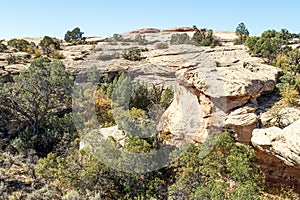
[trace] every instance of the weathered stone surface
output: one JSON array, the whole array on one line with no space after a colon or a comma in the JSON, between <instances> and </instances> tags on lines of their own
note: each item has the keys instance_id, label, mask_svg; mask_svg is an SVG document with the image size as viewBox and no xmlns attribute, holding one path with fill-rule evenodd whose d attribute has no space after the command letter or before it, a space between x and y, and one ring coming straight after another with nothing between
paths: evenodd
<instances>
[{"instance_id":1,"label":"weathered stone surface","mask_svg":"<svg viewBox=\"0 0 300 200\"><path fill-rule=\"evenodd\" d=\"M261 64L258 65L254 63L248 67L241 64L227 67L220 67L208 66L204 67L200 65L193 69L186 68L177 72L177 75L183 83L180 84L194 86L206 95L214 99L220 108L226 112L243 105L250 101L256 104L256 100L261 94L273 91L277 82L278 77L280 73L280 70L272 66Z\"/></svg>"},{"instance_id":2,"label":"weathered stone surface","mask_svg":"<svg viewBox=\"0 0 300 200\"><path fill-rule=\"evenodd\" d=\"M174 99L172 103L162 116L160 122L157 129L161 131L170 132L173 136L178 142L174 144L182 144L186 142L194 141L203 142L206 138L210 132L212 132L221 127L222 116L222 112L213 111L213 105L209 98L204 95L200 93L192 87L177 86L175 90L175 94Z\"/></svg>"},{"instance_id":3,"label":"weathered stone surface","mask_svg":"<svg viewBox=\"0 0 300 200\"><path fill-rule=\"evenodd\" d=\"M209 56L204 53L205 50L203 48L190 45L173 45L166 49L161 49L153 50L149 52L146 54L147 58L146 61L152 64L157 65L168 67L172 67L179 68L183 66L196 66L196 65L201 63L204 65L209 61L208 57ZM214 63L209 63L212 64Z\"/></svg>"},{"instance_id":4,"label":"weathered stone surface","mask_svg":"<svg viewBox=\"0 0 300 200\"><path fill-rule=\"evenodd\" d=\"M28 69L28 68L30 64L13 64L11 65L5 66L5 68L4 68L7 73L8 71L8 73L13 75L16 74L17 74L22 71L26 69Z\"/></svg>"},{"instance_id":5,"label":"weathered stone surface","mask_svg":"<svg viewBox=\"0 0 300 200\"><path fill-rule=\"evenodd\" d=\"M289 126L283 129L276 127L272 127L264 129L254 129L252 138L251 139L252 144L258 149L274 155L285 162L287 165L296 166L300 168L300 120L296 121Z\"/></svg>"},{"instance_id":6,"label":"weathered stone surface","mask_svg":"<svg viewBox=\"0 0 300 200\"><path fill-rule=\"evenodd\" d=\"M227 117L224 123L224 127L234 132L236 140L243 143L250 143L252 135L252 131L257 127L258 123L258 116L254 113L256 109L256 108L250 106L246 106L241 108L240 108L230 113Z\"/></svg>"},{"instance_id":7,"label":"weathered stone surface","mask_svg":"<svg viewBox=\"0 0 300 200\"><path fill-rule=\"evenodd\" d=\"M108 39L108 37L104 37L90 36L92 37L88 37L84 40L87 42L102 42Z\"/></svg>"},{"instance_id":8,"label":"weathered stone surface","mask_svg":"<svg viewBox=\"0 0 300 200\"><path fill-rule=\"evenodd\" d=\"M162 86L166 88L173 88L176 84L176 82L175 69L170 68L166 67L158 66L150 64L138 64L140 65L133 66L129 66L128 71L132 78L133 78L133 82L137 82L147 84L151 84L158 85Z\"/></svg>"},{"instance_id":9,"label":"weathered stone surface","mask_svg":"<svg viewBox=\"0 0 300 200\"><path fill-rule=\"evenodd\" d=\"M289 186L294 188L296 192L300 193L300 169L296 167L287 165L286 164L285 162L274 155L270 154L265 151L264 151L259 150L255 152L256 159L257 159L256 163L260 166L260 168L265 176L265 180L267 184L273 187L277 188L281 188L283 186L281 185Z\"/></svg>"},{"instance_id":10,"label":"weathered stone surface","mask_svg":"<svg viewBox=\"0 0 300 200\"><path fill-rule=\"evenodd\" d=\"M288 126L291 124L295 121L299 119L300 119L300 110L296 108L290 107L283 107L279 110L274 111L270 110L264 113L260 116L260 119L263 125L266 126L272 124L276 124L279 119L282 127L284 127ZM279 118L275 117L278 116ZM274 113L275 112L277 113Z\"/></svg>"},{"instance_id":11,"label":"weathered stone surface","mask_svg":"<svg viewBox=\"0 0 300 200\"><path fill-rule=\"evenodd\" d=\"M130 32L130 34L138 34L153 33L159 33L160 31L160 29L152 28L144 28L136 30Z\"/></svg>"},{"instance_id":12,"label":"weathered stone surface","mask_svg":"<svg viewBox=\"0 0 300 200\"><path fill-rule=\"evenodd\" d=\"M159 125L159 129L166 132L170 132L175 138L177 140L181 142L186 141L191 141L196 137L200 139L200 140L204 140L207 136L207 132L202 132L205 128L207 126L207 122L204 121L204 117L210 113L205 113L202 109L198 101L198 97L194 93L192 88L186 88L182 86L177 86L180 87L176 91L175 95L174 100L170 106L162 116L161 121Z\"/></svg>"},{"instance_id":13,"label":"weathered stone surface","mask_svg":"<svg viewBox=\"0 0 300 200\"><path fill-rule=\"evenodd\" d=\"M118 126L111 126L113 127L101 128L97 129L90 132L91 135L88 135L88 137L94 137L93 142L96 142L97 144L97 140L99 141L108 139L109 137L113 137L117 143L118 142L120 145L124 146L125 142L126 135L123 131L118 129ZM90 144L87 141L91 140L89 139L86 140L81 140L80 143L80 149L87 147L89 147ZM99 138L97 138L97 135L99 135Z\"/></svg>"},{"instance_id":14,"label":"weathered stone surface","mask_svg":"<svg viewBox=\"0 0 300 200\"><path fill-rule=\"evenodd\" d=\"M84 57L85 59L87 55L89 55L94 47L91 45L77 45L73 46L66 46L59 52L62 53L65 57L67 59L71 59L76 61L77 60L84 60Z\"/></svg>"},{"instance_id":15,"label":"weathered stone surface","mask_svg":"<svg viewBox=\"0 0 300 200\"><path fill-rule=\"evenodd\" d=\"M173 28L168 28L163 30L163 32L193 32L195 29L191 27L175 27Z\"/></svg>"},{"instance_id":16,"label":"weathered stone surface","mask_svg":"<svg viewBox=\"0 0 300 200\"><path fill-rule=\"evenodd\" d=\"M251 141L253 145L258 151L256 152L257 162L266 176L266 181L272 185L278 188L282 183L295 187L296 191L300 192L300 120L296 121L287 127L283 129L277 127L273 127L262 129L254 129L253 134Z\"/></svg>"}]
</instances>

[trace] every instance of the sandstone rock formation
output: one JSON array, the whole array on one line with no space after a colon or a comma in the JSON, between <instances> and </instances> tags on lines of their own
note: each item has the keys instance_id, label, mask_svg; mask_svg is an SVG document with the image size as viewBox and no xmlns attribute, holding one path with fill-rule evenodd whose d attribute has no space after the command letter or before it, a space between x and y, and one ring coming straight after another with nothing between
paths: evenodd
<instances>
[{"instance_id":1,"label":"sandstone rock formation","mask_svg":"<svg viewBox=\"0 0 300 200\"><path fill-rule=\"evenodd\" d=\"M276 127L272 127L264 129L254 129L253 134L251 141L254 147L258 150L257 154L258 162L263 168L267 176L271 181L280 183L285 182L296 186L296 190L300 191L300 120L296 121L287 127L283 129Z\"/></svg>"},{"instance_id":2,"label":"sandstone rock formation","mask_svg":"<svg viewBox=\"0 0 300 200\"><path fill-rule=\"evenodd\" d=\"M238 45L233 45L233 41L236 37L235 33L221 32L213 33L221 39L223 46L214 48L189 45L171 45L166 49L157 49L156 44L160 42L169 43L172 34L181 33L193 34L194 29L190 27L169 28L162 31L155 29L142 29L130 32L133 34L121 35L127 41L133 41L135 34L143 34L148 42L144 45L140 45L135 42L120 42L112 43L102 38L87 38L98 44L92 45L82 45L72 46L63 43L61 52L66 58L62 60L66 66L67 70L75 75L85 73L87 69L94 67L100 72L100 76L108 74L113 74L125 69L131 76L134 82L139 82L173 88L175 92L175 96L171 105L163 114L157 127L158 131L171 132L173 144L180 145L186 142L195 141L203 142L211 132L218 132L226 129L233 133L237 141L245 143L251 142L258 149L257 156L260 164L272 180L281 182L285 179L299 185L300 175L300 151L300 132L300 111L295 108L288 108L279 112L283 117L284 123L287 127L283 129L272 127L265 129L257 129L259 118L264 126L275 121L268 111L259 116L257 110L261 109L263 113L266 106L257 105L258 98L273 91L282 72L277 68L264 64L264 60L249 56L246 46ZM0 75L10 81L12 75L17 74L28 67L30 62L8 65L6 59L10 54L25 57L29 54L10 49L10 53L0 53ZM143 59L136 61L122 59L120 55L130 48L146 48L150 51L141 52ZM120 144L124 139L123 131L115 126L99 130L105 139L112 135ZM270 107L274 102L273 100L267 107Z\"/></svg>"},{"instance_id":3,"label":"sandstone rock formation","mask_svg":"<svg viewBox=\"0 0 300 200\"><path fill-rule=\"evenodd\" d=\"M160 31L160 29L152 28L144 28L136 30L130 32L130 34L138 34L153 33L159 33Z\"/></svg>"},{"instance_id":4,"label":"sandstone rock formation","mask_svg":"<svg viewBox=\"0 0 300 200\"><path fill-rule=\"evenodd\" d=\"M173 28L168 28L163 30L163 32L193 32L195 29L191 27L175 27Z\"/></svg>"},{"instance_id":5,"label":"sandstone rock formation","mask_svg":"<svg viewBox=\"0 0 300 200\"><path fill-rule=\"evenodd\" d=\"M251 140L252 135L252 131L258 126L258 116L254 113L257 109L255 105L254 106L245 105L247 106L237 109L229 114L224 122L224 127L235 133L235 137L237 141L244 143L249 143Z\"/></svg>"},{"instance_id":6,"label":"sandstone rock formation","mask_svg":"<svg viewBox=\"0 0 300 200\"><path fill-rule=\"evenodd\" d=\"M275 110L270 110L264 113L260 116L260 118L262 125L266 126L271 125L275 125L278 123L280 123L282 127L284 127L288 126L298 119L300 119L300 110L296 108L292 107L282 107Z\"/></svg>"},{"instance_id":7,"label":"sandstone rock formation","mask_svg":"<svg viewBox=\"0 0 300 200\"><path fill-rule=\"evenodd\" d=\"M160 121L159 127L158 129L166 132L170 132L173 136L174 140L178 141L174 143L178 145L194 140L204 142L208 134L210 121L206 119L211 116L211 112L212 106L210 101L203 95L200 101L192 87L186 87L178 85L175 90L175 94L173 102L163 115Z\"/></svg>"},{"instance_id":8,"label":"sandstone rock formation","mask_svg":"<svg viewBox=\"0 0 300 200\"><path fill-rule=\"evenodd\" d=\"M226 112L243 105L250 101L251 102L256 103L256 98L263 94L274 90L280 71L276 68L268 65L251 63L246 65L240 61L240 64L226 67L214 67L210 66L206 67L198 66L193 69L186 68L182 70L178 71L178 75L182 81L182 84L187 85L194 86L206 95L216 100L216 103L220 104L219 107Z\"/></svg>"},{"instance_id":9,"label":"sandstone rock formation","mask_svg":"<svg viewBox=\"0 0 300 200\"><path fill-rule=\"evenodd\" d=\"M254 129L252 138L251 139L252 144L258 149L274 155L285 162L286 164L294 166L298 166L300 169L300 119L287 127L283 129L276 127L272 127L264 129Z\"/></svg>"},{"instance_id":10,"label":"sandstone rock formation","mask_svg":"<svg viewBox=\"0 0 300 200\"><path fill-rule=\"evenodd\" d=\"M264 93L271 92L274 88L281 70L271 66L263 64L263 59L251 57L247 52L247 48L241 45L226 45L214 48L189 45L171 45L166 49L156 49L154 45L158 42L169 42L173 31L194 31L193 28L181 28L166 29L164 33L156 29L140 29L134 33L143 33L149 42L145 45L139 45L135 43L130 43L125 45L120 42L115 44L109 42L101 41L94 45L81 45L71 46L68 44L63 44L60 52L65 56L64 63L69 71L75 75L88 69L94 67L99 71L101 75L118 72L120 70L125 70L129 72L133 78L133 82L139 82L173 88L179 84L176 94L176 98L170 107L163 116L160 127L162 131L169 131L177 137L181 130L185 130L188 139L201 141L205 139L209 131L213 129L220 129L223 125L226 116L232 111L250 102L256 103L256 99ZM228 116L225 125L230 127L235 133L241 133L237 137L241 141L246 142L249 138L249 134L256 125L257 117L253 112L236 114L238 111ZM126 50L133 47L144 48L150 50L142 53L143 60L138 61L131 61L120 58L120 55ZM5 66L5 70L2 75L13 74L29 66L28 65L18 64L16 65ZM130 35L123 35L126 41L135 37ZM184 116L184 120L180 122L181 116L173 116L181 110L180 115ZM176 123L170 121L172 118L177 119ZM5 55L0 54L0 61L2 56L5 61ZM189 108L187 113L184 113L185 107ZM190 110L193 110L193 115L189 116ZM227 33L227 40L232 34ZM187 135L195 135L194 139ZM200 120L195 120L200 117ZM221 116L220 118L214 116Z\"/></svg>"},{"instance_id":11,"label":"sandstone rock formation","mask_svg":"<svg viewBox=\"0 0 300 200\"><path fill-rule=\"evenodd\" d=\"M99 143L101 140L105 140L109 138L110 137L114 138L115 141L119 144L123 146L124 146L125 142L126 135L123 131L118 129L118 126L111 126L113 127L102 128L93 130L89 133L90 134L85 136L89 139L86 140L88 141L93 140L92 143L94 143L98 141ZM80 143L79 148L81 149L89 146L90 144L84 140L81 140ZM98 134L99 138L88 138L90 137L96 137Z\"/></svg>"}]
</instances>

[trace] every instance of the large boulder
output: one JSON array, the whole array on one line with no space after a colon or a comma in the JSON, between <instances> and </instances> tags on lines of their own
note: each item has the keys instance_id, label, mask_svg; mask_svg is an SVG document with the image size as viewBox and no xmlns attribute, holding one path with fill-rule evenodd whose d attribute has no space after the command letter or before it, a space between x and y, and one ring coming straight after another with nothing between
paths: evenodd
<instances>
[{"instance_id":1,"label":"large boulder","mask_svg":"<svg viewBox=\"0 0 300 200\"><path fill-rule=\"evenodd\" d=\"M246 106L241 108L237 109L229 114L226 118L225 122L224 123L224 127L225 127L234 133L235 139L240 142L245 143L250 143L252 135L252 131L258 126L258 116L254 113L256 110L256 108L252 106Z\"/></svg>"},{"instance_id":2,"label":"large boulder","mask_svg":"<svg viewBox=\"0 0 300 200\"><path fill-rule=\"evenodd\" d=\"M257 98L263 94L273 91L277 82L280 71L279 69L269 65L252 63L246 65L241 61L240 64L226 67L204 66L199 65L194 68L185 68L177 72L177 75L181 81L181 84L186 85L193 86L206 95L212 98L218 104L219 108L227 112L233 109L241 106L249 102L256 103Z\"/></svg>"},{"instance_id":3,"label":"large boulder","mask_svg":"<svg viewBox=\"0 0 300 200\"><path fill-rule=\"evenodd\" d=\"M100 142L102 140L106 140L110 137L114 138L115 141L122 146L124 146L125 142L126 135L123 131L118 129L118 126L111 126L113 127L102 128L94 130L87 134L88 135L88 138L86 142L83 138L80 142L80 149L88 147L90 147L90 142L89 144L90 139L89 137L94 137L95 135L99 135L99 138L95 138ZM93 142L95 142L94 140Z\"/></svg>"},{"instance_id":4,"label":"large boulder","mask_svg":"<svg viewBox=\"0 0 300 200\"><path fill-rule=\"evenodd\" d=\"M176 73L177 81L180 86L176 94L173 102L162 118L163 123L162 130L171 132L172 134L177 135L181 133L187 137L187 135L193 135L193 140L204 141L209 133L216 129L221 130L223 126L228 127L236 134L236 139L241 142L249 143L253 129L257 127L258 123L258 118L255 113L257 100L261 95L273 91L281 73L280 69L269 65L263 64L261 60L250 56L244 47L230 47L202 48L186 45L179 45L177 47L161 50L156 50L147 54L147 61L155 65L173 67L176 69ZM238 109L248 103L254 104L250 109L250 106ZM226 115L230 115L225 119Z\"/></svg>"},{"instance_id":5,"label":"large boulder","mask_svg":"<svg viewBox=\"0 0 300 200\"><path fill-rule=\"evenodd\" d=\"M296 166L300 168L300 120L297 121L283 129L277 127L273 127L262 129L254 129L252 136L251 141L254 147L258 149L274 155L285 162L287 165Z\"/></svg>"},{"instance_id":6,"label":"large boulder","mask_svg":"<svg viewBox=\"0 0 300 200\"><path fill-rule=\"evenodd\" d=\"M298 120L289 126L283 129L277 127L273 127L262 129L254 129L253 134L251 141L254 147L257 149L256 154L257 162L266 176L266 181L272 185L279 188L282 184L289 185L296 188L294 189L300 193L300 120Z\"/></svg>"},{"instance_id":7,"label":"large boulder","mask_svg":"<svg viewBox=\"0 0 300 200\"><path fill-rule=\"evenodd\" d=\"M261 115L260 118L262 125L267 126L273 125L280 124L280 126L284 127L288 126L297 120L300 119L300 111L298 108L290 107L283 107L284 106L275 109L271 109Z\"/></svg>"},{"instance_id":8,"label":"large boulder","mask_svg":"<svg viewBox=\"0 0 300 200\"><path fill-rule=\"evenodd\" d=\"M223 112L214 110L214 106L210 99L204 95L200 93L192 87L177 86L175 90L175 95L173 101L169 107L162 116L160 122L158 126L158 130L166 132L170 132L173 138L178 141L172 144L181 145L186 142L196 141L200 142L204 142L207 137L209 133L213 132L220 131L221 125L224 118Z\"/></svg>"}]
</instances>

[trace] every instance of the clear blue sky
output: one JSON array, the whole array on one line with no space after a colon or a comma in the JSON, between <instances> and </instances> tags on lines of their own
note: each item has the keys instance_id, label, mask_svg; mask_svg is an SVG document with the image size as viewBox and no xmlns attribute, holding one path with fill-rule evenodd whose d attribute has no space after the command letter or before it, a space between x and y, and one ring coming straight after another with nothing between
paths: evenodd
<instances>
[{"instance_id":1,"label":"clear blue sky","mask_svg":"<svg viewBox=\"0 0 300 200\"><path fill-rule=\"evenodd\" d=\"M34 37L47 35L62 38L67 30L71 30L78 26L85 33L84 36L106 36L115 33L123 33L135 29L146 27L165 28L177 26L188 26L197 25L198 27L211 28L215 30L223 30L234 31L238 23L242 21L245 23L251 34L259 34L263 31L272 28L278 30L282 28L286 28L292 32L300 33L300 1L296 0L273 1L271 0L250 0L246 1L238 0L133 0L60 0L3 0L0 4L0 38L6 39L23 36L30 36Z\"/></svg>"}]
</instances>

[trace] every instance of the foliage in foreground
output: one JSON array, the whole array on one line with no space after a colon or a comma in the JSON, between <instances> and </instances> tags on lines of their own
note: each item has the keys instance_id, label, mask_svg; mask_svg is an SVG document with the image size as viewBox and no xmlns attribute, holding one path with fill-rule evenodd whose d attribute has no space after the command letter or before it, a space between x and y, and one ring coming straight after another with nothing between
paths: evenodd
<instances>
[{"instance_id":1,"label":"foliage in foreground","mask_svg":"<svg viewBox=\"0 0 300 200\"><path fill-rule=\"evenodd\" d=\"M241 144L237 144L229 134L225 132L218 136L213 137L210 139L215 146L210 147L205 144L201 145L189 145L187 152L173 165L178 169L176 182L170 188L172 199L260 199L260 195L264 188L263 179L257 167L253 163L254 159L254 152L251 148ZM207 148L211 148L211 151L206 155L202 152L207 152Z\"/></svg>"},{"instance_id":2,"label":"foliage in foreground","mask_svg":"<svg viewBox=\"0 0 300 200\"><path fill-rule=\"evenodd\" d=\"M11 150L20 153L26 153L30 149L35 150L38 154L48 153L52 150L54 146L60 142L62 138L74 132L74 126L72 126L72 115L67 112L71 102L70 95L72 83L71 76L65 71L65 67L62 62L58 61L51 62L45 58L38 58L32 62L28 70L23 72L19 75L14 77L14 82L7 83L3 84L0 90L0 100L1 104L0 109L0 115L5 124L9 124L15 120L15 127L1 127L2 131L10 134L10 141L9 145Z\"/></svg>"},{"instance_id":3,"label":"foliage in foreground","mask_svg":"<svg viewBox=\"0 0 300 200\"><path fill-rule=\"evenodd\" d=\"M122 172L114 170L102 164L85 149L79 150L71 150L67 157L61 157L51 153L45 158L40 160L35 169L37 175L44 179L48 184L53 183L55 187L60 188L63 194L67 194L70 191L77 191L79 195L85 195L87 191L93 191L105 199L115 198L122 199L132 199L149 198L163 199L167 198L172 199L253 199L259 199L264 188L263 180L257 168L253 164L254 155L252 149L243 145L236 144L228 133L223 133L212 140L216 144L206 156L202 157L203 153L209 146L197 144L190 144L187 148L185 153L170 166L157 171L139 174ZM135 143L135 149L144 145L144 143ZM108 152L109 148L105 150L101 152ZM134 141L131 139L128 144Z\"/></svg>"}]
</instances>

